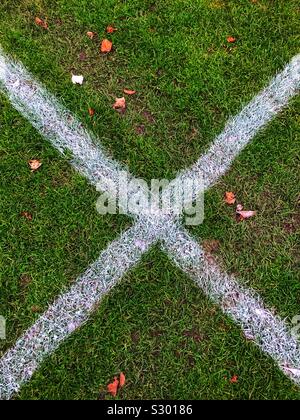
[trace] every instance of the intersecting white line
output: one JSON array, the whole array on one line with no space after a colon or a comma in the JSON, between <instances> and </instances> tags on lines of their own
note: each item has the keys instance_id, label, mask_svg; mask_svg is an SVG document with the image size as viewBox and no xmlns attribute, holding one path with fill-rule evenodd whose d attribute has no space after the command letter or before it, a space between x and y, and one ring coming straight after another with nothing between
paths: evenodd
<instances>
[{"instance_id":1,"label":"intersecting white line","mask_svg":"<svg viewBox=\"0 0 300 420\"><path fill-rule=\"evenodd\" d=\"M29 380L34 372L42 362L46 356L56 350L62 341L79 327L86 322L100 300L124 275L130 269L139 261L141 257L158 238L163 233L152 229L148 225L136 224L110 244L101 254L98 260L89 267L76 281L69 291L61 295L37 321L17 342L14 347L7 352L0 361L0 395L1 399L8 399L19 390L21 384Z\"/></svg>"},{"instance_id":2,"label":"intersecting white line","mask_svg":"<svg viewBox=\"0 0 300 420\"><path fill-rule=\"evenodd\" d=\"M300 349L298 341L291 334L290 328L277 316L265 307L259 295L255 292L246 288L237 282L234 277L220 271L216 264L206 257L199 245L188 233L174 225L165 232L163 248L179 268L191 277L207 296L220 306L224 313L230 316L243 330L245 337L255 342L263 352L273 358L284 373L300 385Z\"/></svg>"},{"instance_id":3,"label":"intersecting white line","mask_svg":"<svg viewBox=\"0 0 300 420\"><path fill-rule=\"evenodd\" d=\"M240 324L246 333L250 329L256 344L276 361L284 372L298 383L300 378L291 371L299 366L299 348L295 340L290 336L284 323L265 309L257 296L241 287L238 283L212 266L208 266L203 259L203 251L171 217L164 216L156 218L147 217L140 220L118 240L114 241L93 265L76 282L69 292L61 296L35 324L19 339L14 347L6 353L0 361L0 398L8 399L19 389L20 385L28 380L47 355L54 351L65 338L86 321L95 304L139 259L143 252L159 239L165 239L165 248L179 266L193 278L200 287ZM94 140L74 117L51 95L29 75L21 65L15 63L0 51L0 84L15 108L22 114L63 154L67 148L74 155L71 163L95 185L103 176L115 180L121 166L108 158L104 151L95 146ZM232 161L260 129L278 113L297 92L300 80L300 56L296 56L285 68L239 115L228 123L224 131L215 141L209 150L190 170L182 172L179 178L200 174L204 175L205 187L210 187L229 167ZM270 340L269 331L272 335L270 346ZM243 315L248 311L248 316Z\"/></svg>"}]
</instances>

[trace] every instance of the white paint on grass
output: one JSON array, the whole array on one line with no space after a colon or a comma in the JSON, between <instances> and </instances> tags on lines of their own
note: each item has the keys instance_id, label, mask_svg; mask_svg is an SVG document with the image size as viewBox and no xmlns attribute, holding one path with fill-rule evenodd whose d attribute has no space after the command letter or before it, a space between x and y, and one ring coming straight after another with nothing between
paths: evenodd
<instances>
[{"instance_id":1,"label":"white paint on grass","mask_svg":"<svg viewBox=\"0 0 300 420\"><path fill-rule=\"evenodd\" d=\"M37 321L33 326L26 331L22 337L18 339L14 347L5 354L0 361L0 400L10 399L14 393L18 392L22 384L29 380L35 371L49 354L53 353L66 338L87 321L93 311L102 298L140 259L142 255L163 234L155 225L154 229L147 225L140 223L135 225L107 247L101 254L98 260L87 269L74 284L69 291L59 297ZM169 227L165 223L161 227L162 231Z\"/></svg>"},{"instance_id":2,"label":"white paint on grass","mask_svg":"<svg viewBox=\"0 0 300 420\"><path fill-rule=\"evenodd\" d=\"M271 80L270 84L255 97L239 114L228 121L224 130L215 140L207 152L201 156L199 160L189 169L182 172L178 178L178 182L187 177L194 179L194 177L203 176L205 190L216 183L220 177L224 175L231 165L233 161L261 129L275 117L287 104L290 99L297 94L300 87L300 55L296 55L291 61L276 77Z\"/></svg>"},{"instance_id":3,"label":"white paint on grass","mask_svg":"<svg viewBox=\"0 0 300 420\"><path fill-rule=\"evenodd\" d=\"M204 252L193 238L179 226L174 225L166 233L163 247L178 267L191 277L207 296L220 306L223 312L231 317L242 329L246 338L250 338L259 348L276 362L281 370L295 382L300 385L300 345L296 338L292 335L291 328L277 316L265 307L261 299L257 293L244 287L231 276L222 272L214 262Z\"/></svg>"},{"instance_id":4,"label":"white paint on grass","mask_svg":"<svg viewBox=\"0 0 300 420\"><path fill-rule=\"evenodd\" d=\"M213 265L209 266L203 257L203 252L184 230L180 230L174 219L157 213L156 220L148 217L140 218L133 228L123 234L120 239L113 242L101 255L99 259L81 276L70 290L57 299L44 315L19 339L14 347L6 353L0 361L0 398L5 399L10 398L24 382L28 381L47 355L53 352L65 338L86 321L96 304L127 271L137 263L143 253L160 238L165 239L165 248L179 266L193 278L196 282L210 297L221 305L222 309L240 324L246 333L253 336L260 348L276 360L285 373L298 383L295 373L299 367L299 359L298 348L294 338L289 336L285 324L265 309L257 296L245 289L227 275L222 273ZM0 51L0 85L16 109L31 122L33 126L63 154L67 151L72 153L71 164L94 185L104 178L116 183L121 166L110 159L102 149L96 145L96 141L64 107L26 72L23 66L10 60ZM180 177L195 179L200 172L204 175L206 188L212 186L227 170L234 159L260 129L276 115L296 92L299 87L300 75L300 59L298 55L240 114L228 123L223 133L218 137L210 148L190 170L181 173ZM266 345L272 333L271 345Z\"/></svg>"},{"instance_id":5,"label":"white paint on grass","mask_svg":"<svg viewBox=\"0 0 300 420\"><path fill-rule=\"evenodd\" d=\"M7 57L0 48L0 88L8 97L13 106L35 127L40 134L44 137L63 155L67 157L71 156L70 163L95 186L104 178L116 181L117 183L119 171L123 169L121 165L112 160L105 152L98 141L83 126L74 115L61 105L53 95L49 93L46 89L31 76L21 64L15 62Z\"/></svg>"}]
</instances>

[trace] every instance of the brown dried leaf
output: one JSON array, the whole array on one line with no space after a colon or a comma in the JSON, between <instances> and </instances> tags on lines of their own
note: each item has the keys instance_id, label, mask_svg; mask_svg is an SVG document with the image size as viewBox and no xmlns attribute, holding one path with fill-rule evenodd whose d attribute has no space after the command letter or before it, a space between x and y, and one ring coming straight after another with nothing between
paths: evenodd
<instances>
[{"instance_id":1,"label":"brown dried leaf","mask_svg":"<svg viewBox=\"0 0 300 420\"><path fill-rule=\"evenodd\" d=\"M34 160L30 160L28 163L32 172L36 171L40 168L42 164L39 160L35 159Z\"/></svg>"},{"instance_id":2,"label":"brown dried leaf","mask_svg":"<svg viewBox=\"0 0 300 420\"><path fill-rule=\"evenodd\" d=\"M135 90L125 89L123 90L124 94L131 95L137 94L136 93L136 91Z\"/></svg>"},{"instance_id":3,"label":"brown dried leaf","mask_svg":"<svg viewBox=\"0 0 300 420\"><path fill-rule=\"evenodd\" d=\"M115 377L114 376L114 381L112 383L108 384L107 389L110 394L115 397L116 397L119 384L119 380Z\"/></svg>"},{"instance_id":4,"label":"brown dried leaf","mask_svg":"<svg viewBox=\"0 0 300 420\"><path fill-rule=\"evenodd\" d=\"M122 98L116 98L114 105L113 104L113 109L114 109L120 112L125 112L126 108L126 100L123 96Z\"/></svg>"},{"instance_id":5,"label":"brown dried leaf","mask_svg":"<svg viewBox=\"0 0 300 420\"><path fill-rule=\"evenodd\" d=\"M125 384L126 378L123 372L121 372L120 375L119 385L121 389Z\"/></svg>"},{"instance_id":6,"label":"brown dried leaf","mask_svg":"<svg viewBox=\"0 0 300 420\"><path fill-rule=\"evenodd\" d=\"M110 40L106 39L102 40L100 48L101 53L110 53L112 49L113 45L113 44Z\"/></svg>"},{"instance_id":7,"label":"brown dried leaf","mask_svg":"<svg viewBox=\"0 0 300 420\"><path fill-rule=\"evenodd\" d=\"M48 25L46 21L38 17L36 17L35 20L36 25L37 25L45 29L49 29Z\"/></svg>"},{"instance_id":8,"label":"brown dried leaf","mask_svg":"<svg viewBox=\"0 0 300 420\"><path fill-rule=\"evenodd\" d=\"M29 213L29 212L23 211L25 212L21 212L21 216L25 218L30 221L32 221L33 217L32 214Z\"/></svg>"},{"instance_id":9,"label":"brown dried leaf","mask_svg":"<svg viewBox=\"0 0 300 420\"><path fill-rule=\"evenodd\" d=\"M96 35L96 33L92 31L89 31L86 33L87 35L90 39L94 39L94 38Z\"/></svg>"},{"instance_id":10,"label":"brown dried leaf","mask_svg":"<svg viewBox=\"0 0 300 420\"><path fill-rule=\"evenodd\" d=\"M236 198L234 193L232 192L225 192L224 199L226 204L231 205L235 203L236 202Z\"/></svg>"},{"instance_id":11,"label":"brown dried leaf","mask_svg":"<svg viewBox=\"0 0 300 420\"><path fill-rule=\"evenodd\" d=\"M117 28L116 28L112 26L108 26L106 29L106 32L110 34L111 34L117 31Z\"/></svg>"}]
</instances>

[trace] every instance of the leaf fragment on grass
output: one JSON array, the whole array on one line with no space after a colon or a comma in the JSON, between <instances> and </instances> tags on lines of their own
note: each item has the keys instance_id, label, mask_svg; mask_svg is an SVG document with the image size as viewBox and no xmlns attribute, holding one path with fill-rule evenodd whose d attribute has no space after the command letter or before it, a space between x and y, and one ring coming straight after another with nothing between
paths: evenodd
<instances>
[{"instance_id":1,"label":"leaf fragment on grass","mask_svg":"<svg viewBox=\"0 0 300 420\"><path fill-rule=\"evenodd\" d=\"M224 199L226 204L231 205L235 203L236 202L236 198L234 193L232 192L225 192Z\"/></svg>"},{"instance_id":2,"label":"leaf fragment on grass","mask_svg":"<svg viewBox=\"0 0 300 420\"><path fill-rule=\"evenodd\" d=\"M26 211L22 211L24 212L21 212L21 216L25 218L29 221L32 221L33 217L32 214Z\"/></svg>"},{"instance_id":3,"label":"leaf fragment on grass","mask_svg":"<svg viewBox=\"0 0 300 420\"><path fill-rule=\"evenodd\" d=\"M92 31L89 31L85 34L91 39L93 39L96 35L96 33Z\"/></svg>"},{"instance_id":4,"label":"leaf fragment on grass","mask_svg":"<svg viewBox=\"0 0 300 420\"><path fill-rule=\"evenodd\" d=\"M112 383L108 384L107 389L110 394L115 397L116 397L118 389L119 383L119 379L118 381L117 377L114 377L114 381Z\"/></svg>"},{"instance_id":5,"label":"leaf fragment on grass","mask_svg":"<svg viewBox=\"0 0 300 420\"><path fill-rule=\"evenodd\" d=\"M236 211L237 215L239 215L241 219L242 220L250 218L256 215L258 213L255 211L251 211L253 210L248 211L244 211L243 210L239 211Z\"/></svg>"},{"instance_id":6,"label":"leaf fragment on grass","mask_svg":"<svg viewBox=\"0 0 300 420\"><path fill-rule=\"evenodd\" d=\"M34 160L30 160L28 163L32 172L37 171L42 165L42 164L39 160L35 159Z\"/></svg>"},{"instance_id":7,"label":"leaf fragment on grass","mask_svg":"<svg viewBox=\"0 0 300 420\"><path fill-rule=\"evenodd\" d=\"M35 20L36 25L37 25L45 29L48 29L49 28L47 22L44 20L38 17L36 17Z\"/></svg>"},{"instance_id":8,"label":"leaf fragment on grass","mask_svg":"<svg viewBox=\"0 0 300 420\"><path fill-rule=\"evenodd\" d=\"M236 42L236 38L231 36L227 37L227 42L230 43L235 43Z\"/></svg>"},{"instance_id":9,"label":"leaf fragment on grass","mask_svg":"<svg viewBox=\"0 0 300 420\"><path fill-rule=\"evenodd\" d=\"M100 48L101 53L107 53L111 52L113 45L113 44L110 40L106 39L102 40Z\"/></svg>"},{"instance_id":10,"label":"leaf fragment on grass","mask_svg":"<svg viewBox=\"0 0 300 420\"><path fill-rule=\"evenodd\" d=\"M230 383L233 384L238 382L238 377L239 376L235 375L230 379Z\"/></svg>"},{"instance_id":11,"label":"leaf fragment on grass","mask_svg":"<svg viewBox=\"0 0 300 420\"><path fill-rule=\"evenodd\" d=\"M113 109L114 109L120 112L125 112L126 108L126 100L123 96L122 98L116 98L114 105L113 104Z\"/></svg>"},{"instance_id":12,"label":"leaf fragment on grass","mask_svg":"<svg viewBox=\"0 0 300 420\"><path fill-rule=\"evenodd\" d=\"M88 111L88 112L91 118L92 117L95 115L95 110L93 108L89 108Z\"/></svg>"},{"instance_id":13,"label":"leaf fragment on grass","mask_svg":"<svg viewBox=\"0 0 300 420\"><path fill-rule=\"evenodd\" d=\"M117 28L114 27L110 25L110 26L107 27L106 30L107 33L111 34L117 31Z\"/></svg>"},{"instance_id":14,"label":"leaf fragment on grass","mask_svg":"<svg viewBox=\"0 0 300 420\"><path fill-rule=\"evenodd\" d=\"M125 89L123 90L124 94L131 95L135 95L136 93L136 91L135 90Z\"/></svg>"},{"instance_id":15,"label":"leaf fragment on grass","mask_svg":"<svg viewBox=\"0 0 300 420\"><path fill-rule=\"evenodd\" d=\"M126 378L123 372L121 372L120 375L119 385L121 389L125 384Z\"/></svg>"},{"instance_id":16,"label":"leaf fragment on grass","mask_svg":"<svg viewBox=\"0 0 300 420\"><path fill-rule=\"evenodd\" d=\"M72 75L72 82L73 84L77 84L82 85L84 80L84 77L81 75Z\"/></svg>"}]
</instances>

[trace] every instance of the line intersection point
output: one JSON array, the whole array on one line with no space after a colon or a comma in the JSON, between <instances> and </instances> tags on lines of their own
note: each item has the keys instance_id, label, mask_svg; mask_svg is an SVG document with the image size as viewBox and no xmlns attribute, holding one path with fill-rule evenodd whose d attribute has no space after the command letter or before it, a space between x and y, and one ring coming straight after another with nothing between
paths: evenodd
<instances>
[{"instance_id":1,"label":"line intersection point","mask_svg":"<svg viewBox=\"0 0 300 420\"><path fill-rule=\"evenodd\" d=\"M122 278L124 274L138 263L141 257L151 246L160 241L164 250L176 264L195 281L198 286L232 318L240 325L247 337L251 336L254 342L277 363L280 369L292 380L300 385L300 345L291 335L286 324L265 307L259 296L254 292L240 285L233 277L221 272L219 268L205 259L203 251L199 245L185 230L173 215L163 215L158 213L154 216L135 217L135 225L125 232L102 252L98 260L81 275L67 293L61 295L23 336L19 338L14 347L7 351L0 361L0 399L10 399L20 388L23 383L27 382L46 357L57 349L61 342L84 323L104 295ZM67 151L72 153L71 164L95 186L103 177L115 181L122 166L111 159L101 147L96 147L94 139L69 112L30 75L21 64L14 62L0 48L0 88L9 99L13 106L63 155ZM229 121L224 130L215 140L209 149L190 169L181 172L175 182L181 182L183 178L190 177L204 176L205 189L210 188L228 169L233 161L259 130L275 117L298 91L300 86L300 56L298 55L234 118Z\"/></svg>"}]
</instances>

